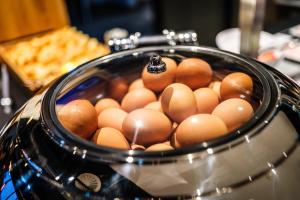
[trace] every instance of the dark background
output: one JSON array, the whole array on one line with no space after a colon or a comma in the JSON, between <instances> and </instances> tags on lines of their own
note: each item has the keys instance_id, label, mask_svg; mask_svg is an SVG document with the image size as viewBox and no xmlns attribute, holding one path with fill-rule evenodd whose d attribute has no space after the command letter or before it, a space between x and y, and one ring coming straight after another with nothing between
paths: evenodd
<instances>
[{"instance_id":1,"label":"dark background","mask_svg":"<svg viewBox=\"0 0 300 200\"><path fill-rule=\"evenodd\" d=\"M102 40L103 33L107 30L116 27L125 28L129 33L140 32L145 35L149 34L160 33L162 29L166 28L176 30L174 31L191 29L197 32L200 43L204 45L215 46L214 40L217 33L225 29L238 26L238 18L239 0L209 0L205 1L201 0L67 0L68 8L72 25L77 27L90 35ZM272 33L277 32L289 27L300 23L300 8L280 4L273 0L267 0L264 29Z\"/></svg>"}]
</instances>

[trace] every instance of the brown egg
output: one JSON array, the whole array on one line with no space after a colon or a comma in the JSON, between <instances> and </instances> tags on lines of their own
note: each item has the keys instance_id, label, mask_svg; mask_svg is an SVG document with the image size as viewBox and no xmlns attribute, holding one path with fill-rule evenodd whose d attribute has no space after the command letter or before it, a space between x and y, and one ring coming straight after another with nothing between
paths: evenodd
<instances>
[{"instance_id":1,"label":"brown egg","mask_svg":"<svg viewBox=\"0 0 300 200\"><path fill-rule=\"evenodd\" d=\"M154 101L156 102L152 102L148 104L143 108L147 109L155 110L161 112L162 112L161 102L159 101Z\"/></svg>"},{"instance_id":2,"label":"brown egg","mask_svg":"<svg viewBox=\"0 0 300 200\"><path fill-rule=\"evenodd\" d=\"M142 79L140 78L141 79L137 79L131 83L129 87L129 91L131 91L135 89L144 88L145 88L144 84Z\"/></svg>"},{"instance_id":3,"label":"brown egg","mask_svg":"<svg viewBox=\"0 0 300 200\"><path fill-rule=\"evenodd\" d=\"M176 129L178 125L178 123L174 122L173 121L172 128L172 129Z\"/></svg>"},{"instance_id":4,"label":"brown egg","mask_svg":"<svg viewBox=\"0 0 300 200\"><path fill-rule=\"evenodd\" d=\"M97 131L97 139L95 140L97 145L99 145L107 147L115 148L119 149L128 150L130 149L130 146L126 139L122 133L116 129L108 127L104 127L106 128L102 128Z\"/></svg>"},{"instance_id":5,"label":"brown egg","mask_svg":"<svg viewBox=\"0 0 300 200\"><path fill-rule=\"evenodd\" d=\"M142 89L137 89L133 90L126 94L121 103L121 106L125 111L130 112L136 109L141 108L152 102L157 101L157 99L154 93L150 90L145 88L140 88Z\"/></svg>"},{"instance_id":6,"label":"brown egg","mask_svg":"<svg viewBox=\"0 0 300 200\"><path fill-rule=\"evenodd\" d=\"M137 150L144 151L146 148L144 146L136 144L132 144L131 147L132 150Z\"/></svg>"},{"instance_id":7,"label":"brown egg","mask_svg":"<svg viewBox=\"0 0 300 200\"><path fill-rule=\"evenodd\" d=\"M183 84L179 83L175 83L170 85L163 91L161 101L162 108L164 112L165 113L174 121L178 123L182 121L186 118L194 114L196 114L197 110L197 105L195 97L193 92L190 88Z\"/></svg>"},{"instance_id":8,"label":"brown egg","mask_svg":"<svg viewBox=\"0 0 300 200\"><path fill-rule=\"evenodd\" d=\"M164 57L163 56L162 61L166 63L166 71L158 74L153 73L149 73L147 70L147 67L145 67L142 73L142 79L145 86L145 87L150 89L156 92L162 91L165 87L174 82L177 65L175 61L169 58Z\"/></svg>"},{"instance_id":9,"label":"brown egg","mask_svg":"<svg viewBox=\"0 0 300 200\"><path fill-rule=\"evenodd\" d=\"M146 152L157 151L164 151L173 150L174 148L168 144L164 143L160 143L152 145L145 150Z\"/></svg>"},{"instance_id":10,"label":"brown egg","mask_svg":"<svg viewBox=\"0 0 300 200\"><path fill-rule=\"evenodd\" d=\"M198 114L196 115L190 116L190 117L186 119L177 127L176 132L176 138L181 147L195 144L209 140L225 135L228 131L226 126L224 122L218 117L213 115L207 114Z\"/></svg>"},{"instance_id":11,"label":"brown egg","mask_svg":"<svg viewBox=\"0 0 300 200\"><path fill-rule=\"evenodd\" d=\"M124 120L127 115L127 113L121 109L119 108L108 108L104 110L98 115L98 128L109 127L114 128L120 131L122 131L122 125Z\"/></svg>"},{"instance_id":12,"label":"brown egg","mask_svg":"<svg viewBox=\"0 0 300 200\"><path fill-rule=\"evenodd\" d=\"M120 108L120 104L115 100L111 98L105 98L101 99L96 103L95 108L96 109L98 116L104 109L112 107L119 108Z\"/></svg>"},{"instance_id":13,"label":"brown egg","mask_svg":"<svg viewBox=\"0 0 300 200\"><path fill-rule=\"evenodd\" d=\"M217 116L221 118L225 123L227 126L229 131L233 130L241 126L253 116L253 109L251 105L246 101L242 99L236 98L231 98L233 99L229 99L222 102L216 107L212 113L212 114Z\"/></svg>"},{"instance_id":14,"label":"brown egg","mask_svg":"<svg viewBox=\"0 0 300 200\"><path fill-rule=\"evenodd\" d=\"M197 108L199 114L204 113L210 114L218 104L219 102L219 98L217 94L212 89L208 88L200 88L194 91L194 92L197 104Z\"/></svg>"},{"instance_id":15,"label":"brown egg","mask_svg":"<svg viewBox=\"0 0 300 200\"><path fill-rule=\"evenodd\" d=\"M176 70L176 82L185 84L185 85L189 86L192 90L208 85L212 79L213 72L209 64L203 60L196 58L187 58L182 61L178 66Z\"/></svg>"},{"instance_id":16,"label":"brown egg","mask_svg":"<svg viewBox=\"0 0 300 200\"><path fill-rule=\"evenodd\" d=\"M220 87L220 91L221 99L224 100L231 98L237 98L248 99L252 94L253 87L253 83L251 77L244 73L239 72L235 72L228 75L223 79Z\"/></svg>"},{"instance_id":17,"label":"brown egg","mask_svg":"<svg viewBox=\"0 0 300 200\"><path fill-rule=\"evenodd\" d=\"M78 99L80 100L75 100L68 103L62 107L58 113L58 119L67 130L83 138L87 139L91 137L94 132L97 128L97 113L93 105L87 100L86 100Z\"/></svg>"},{"instance_id":18,"label":"brown egg","mask_svg":"<svg viewBox=\"0 0 300 200\"><path fill-rule=\"evenodd\" d=\"M55 110L56 108L56 112L57 114L64 105L60 104L56 104Z\"/></svg>"},{"instance_id":19,"label":"brown egg","mask_svg":"<svg viewBox=\"0 0 300 200\"><path fill-rule=\"evenodd\" d=\"M125 136L129 141L135 144L144 145L151 145L151 144L163 142L167 140L171 132L172 128L172 124L168 117L162 113L154 110L146 109L137 109L128 114L124 120L122 129Z\"/></svg>"},{"instance_id":20,"label":"brown egg","mask_svg":"<svg viewBox=\"0 0 300 200\"><path fill-rule=\"evenodd\" d=\"M182 147L181 146L176 137L176 132L174 132L171 136L170 140L170 144L173 148L177 149Z\"/></svg>"},{"instance_id":21,"label":"brown egg","mask_svg":"<svg viewBox=\"0 0 300 200\"><path fill-rule=\"evenodd\" d=\"M125 79L121 77L117 77L110 81L108 89L108 96L120 102L127 92L128 90L128 81Z\"/></svg>"},{"instance_id":22,"label":"brown egg","mask_svg":"<svg viewBox=\"0 0 300 200\"><path fill-rule=\"evenodd\" d=\"M157 95L158 97L158 101L161 101L162 95L162 93L161 93Z\"/></svg>"},{"instance_id":23,"label":"brown egg","mask_svg":"<svg viewBox=\"0 0 300 200\"><path fill-rule=\"evenodd\" d=\"M99 134L99 130L97 131L96 131L91 139L91 140L93 143L97 143L97 139Z\"/></svg>"},{"instance_id":24,"label":"brown egg","mask_svg":"<svg viewBox=\"0 0 300 200\"><path fill-rule=\"evenodd\" d=\"M209 88L210 88L217 93L217 94L220 100L221 96L220 93L221 81L214 81L209 84Z\"/></svg>"}]
</instances>

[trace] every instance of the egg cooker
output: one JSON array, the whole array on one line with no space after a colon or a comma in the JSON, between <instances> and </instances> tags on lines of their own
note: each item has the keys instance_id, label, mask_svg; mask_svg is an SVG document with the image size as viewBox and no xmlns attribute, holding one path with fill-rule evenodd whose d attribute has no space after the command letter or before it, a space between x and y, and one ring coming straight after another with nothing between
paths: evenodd
<instances>
[{"instance_id":1,"label":"egg cooker","mask_svg":"<svg viewBox=\"0 0 300 200\"><path fill-rule=\"evenodd\" d=\"M156 46L152 46L126 50L95 59L80 66L57 80L40 91L21 108L0 132L0 167L1 199L112 199L116 198L123 199L143 198L219 199L298 199L300 195L300 147L299 143L300 125L300 88L294 81L272 68L253 59L213 48L190 45L174 45L189 42L196 42L194 33L168 34L154 39ZM125 151L98 146L69 133L59 122L55 110L73 99L85 98L94 103L107 95L107 85L113 77L121 76L131 80L136 79L153 54L170 57L178 62L187 57L198 57L207 61L217 73L222 74L238 71L246 73L251 76L254 82L253 100L257 105L254 115L248 122L238 129L222 137L195 145L170 151L155 152ZM113 41L109 44L118 44L116 48L118 50L139 46L148 43L136 36L125 40ZM163 46L157 45L162 38L168 39L168 43L173 45Z\"/></svg>"}]
</instances>

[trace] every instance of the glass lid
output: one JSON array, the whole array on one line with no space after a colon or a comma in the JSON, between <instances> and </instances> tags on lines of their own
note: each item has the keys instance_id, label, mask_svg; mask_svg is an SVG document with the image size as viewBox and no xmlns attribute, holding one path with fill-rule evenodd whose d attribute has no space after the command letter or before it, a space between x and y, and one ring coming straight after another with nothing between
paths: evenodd
<instances>
[{"instance_id":1,"label":"glass lid","mask_svg":"<svg viewBox=\"0 0 300 200\"><path fill-rule=\"evenodd\" d=\"M223 146L230 142L238 141L239 136L252 131L258 124L268 108L272 95L268 79L270 74L257 63L237 55L213 49L202 47L179 46L175 47L150 47L116 53L102 58L96 59L77 68L57 82L49 89L50 95L49 117L44 118L53 123L52 128L57 141L68 142L76 146L99 153L115 153L119 155L127 155L147 157L161 157L181 155L200 151L204 149Z\"/></svg>"}]
</instances>

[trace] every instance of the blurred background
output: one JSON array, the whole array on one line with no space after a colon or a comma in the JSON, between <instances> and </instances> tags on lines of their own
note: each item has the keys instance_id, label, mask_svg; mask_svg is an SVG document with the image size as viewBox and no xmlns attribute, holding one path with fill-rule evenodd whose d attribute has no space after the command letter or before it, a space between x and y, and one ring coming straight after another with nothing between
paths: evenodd
<instances>
[{"instance_id":1,"label":"blurred background","mask_svg":"<svg viewBox=\"0 0 300 200\"><path fill-rule=\"evenodd\" d=\"M0 128L11 115L43 86L82 63L94 58L111 53L106 43L112 34L110 30L116 28L121 29L121 36L126 37L139 31L143 36L161 34L163 29L168 29L176 31L189 30L194 30L198 35L199 44L223 49L239 53L241 36L237 27L241 27L240 17L246 17L248 12L253 14L261 12L261 16L251 21L257 23L257 31L262 34L256 53L253 57L276 68L300 83L300 25L300 0L211 0L207 1L191 0L46 0L1 0L0 13L0 62L1 66L0 97ZM241 9L242 4L254 4L253 10ZM252 25L245 23L244 29L249 31L254 30ZM250 38L245 39L251 42L256 43Z\"/></svg>"},{"instance_id":2,"label":"blurred background","mask_svg":"<svg viewBox=\"0 0 300 200\"><path fill-rule=\"evenodd\" d=\"M191 29L197 32L200 43L204 45L215 46L215 38L218 32L229 28L238 26L239 8L239 0L212 0L208 1L190 0L105 0L68 0L66 1L71 22L71 24L88 34L102 40L104 32L115 27L127 29L129 33L140 32L145 35L160 33L162 29L185 30ZM300 1L296 0L285 1L273 0L267 0L266 5L264 25L263 29L271 33L275 33L300 23Z\"/></svg>"}]
</instances>

